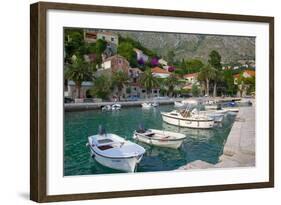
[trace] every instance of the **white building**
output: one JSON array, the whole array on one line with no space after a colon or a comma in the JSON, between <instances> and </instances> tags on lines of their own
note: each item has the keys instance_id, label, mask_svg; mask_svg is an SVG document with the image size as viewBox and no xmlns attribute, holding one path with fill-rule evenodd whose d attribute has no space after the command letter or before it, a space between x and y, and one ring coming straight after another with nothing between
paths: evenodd
<instances>
[{"instance_id":1,"label":"white building","mask_svg":"<svg viewBox=\"0 0 281 205\"><path fill-rule=\"evenodd\" d=\"M157 67L153 67L151 71L153 76L157 78L168 78L171 74L171 73L164 69Z\"/></svg>"},{"instance_id":2,"label":"white building","mask_svg":"<svg viewBox=\"0 0 281 205\"><path fill-rule=\"evenodd\" d=\"M148 56L143 53L143 51L136 48L132 49L136 52L137 56L137 60L141 60L141 59L145 62L149 61L148 60Z\"/></svg>"}]
</instances>

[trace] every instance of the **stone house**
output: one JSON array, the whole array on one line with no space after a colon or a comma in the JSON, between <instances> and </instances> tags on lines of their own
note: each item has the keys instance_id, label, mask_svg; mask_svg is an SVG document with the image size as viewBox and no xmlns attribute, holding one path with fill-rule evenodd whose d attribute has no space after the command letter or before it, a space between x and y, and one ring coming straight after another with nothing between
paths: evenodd
<instances>
[{"instance_id":1,"label":"stone house","mask_svg":"<svg viewBox=\"0 0 281 205\"><path fill-rule=\"evenodd\" d=\"M85 29L84 32L84 41L88 43L94 43L99 39L101 39L107 42L108 43L118 45L119 41L118 35L110 32L99 32L91 30Z\"/></svg>"},{"instance_id":2,"label":"stone house","mask_svg":"<svg viewBox=\"0 0 281 205\"><path fill-rule=\"evenodd\" d=\"M198 83L198 74L200 73L189 73L191 74L187 74L182 77L186 80L187 83L192 84Z\"/></svg>"},{"instance_id":3,"label":"stone house","mask_svg":"<svg viewBox=\"0 0 281 205\"><path fill-rule=\"evenodd\" d=\"M75 99L77 95L78 91L76 88L75 82L70 80L69 79L66 83L64 91L64 97L69 97L73 99ZM83 81L80 90L80 96L81 98L85 98L90 97L90 89L92 88L93 84L91 81Z\"/></svg>"},{"instance_id":4,"label":"stone house","mask_svg":"<svg viewBox=\"0 0 281 205\"><path fill-rule=\"evenodd\" d=\"M110 70L110 73L114 73L118 71L122 71L126 73L130 73L129 72L130 65L126 58L123 57L123 56L116 54L118 55L115 55L105 59L101 66L102 67L98 70Z\"/></svg>"},{"instance_id":5,"label":"stone house","mask_svg":"<svg viewBox=\"0 0 281 205\"><path fill-rule=\"evenodd\" d=\"M250 86L250 85L245 84L243 81L239 83L239 79L242 77L243 78L250 78L255 77L255 70L245 70L240 73L233 75L234 80L234 84L238 86L237 96L240 97L245 97L247 94L248 90Z\"/></svg>"}]
</instances>

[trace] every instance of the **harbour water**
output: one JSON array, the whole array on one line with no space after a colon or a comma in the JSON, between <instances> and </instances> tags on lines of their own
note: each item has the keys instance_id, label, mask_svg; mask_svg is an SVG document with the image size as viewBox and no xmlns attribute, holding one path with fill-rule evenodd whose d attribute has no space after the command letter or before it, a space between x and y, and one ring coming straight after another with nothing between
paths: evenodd
<instances>
[{"instance_id":1,"label":"harbour water","mask_svg":"<svg viewBox=\"0 0 281 205\"><path fill-rule=\"evenodd\" d=\"M138 128L139 124L143 124L146 128L163 129L182 133L188 135L183 144L178 150L156 147L140 143L146 150L146 152L141 162L137 168L137 172L142 172L163 171L174 170L183 165L196 160L202 160L215 165L223 151L223 147L229 133L235 117L234 115L226 115L222 123L214 128L206 130L199 129L179 128L162 122L160 111L170 111L175 108L171 105L164 105L156 108L145 110L140 107L131 107L123 108L119 111L109 112L103 112L99 110L84 111L78 112L65 112L64 121L64 176L119 173L120 171L107 168L99 164L91 158L89 150L86 146L88 136L98 133L98 126L103 125L108 133L114 133L123 137L128 140L132 140L133 131Z\"/></svg>"}]
</instances>

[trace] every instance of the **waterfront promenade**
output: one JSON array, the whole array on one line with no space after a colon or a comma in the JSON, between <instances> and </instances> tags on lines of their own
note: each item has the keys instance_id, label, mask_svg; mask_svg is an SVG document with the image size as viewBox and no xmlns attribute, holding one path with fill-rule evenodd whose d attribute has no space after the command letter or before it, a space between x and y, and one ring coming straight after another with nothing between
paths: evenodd
<instances>
[{"instance_id":1,"label":"waterfront promenade","mask_svg":"<svg viewBox=\"0 0 281 205\"><path fill-rule=\"evenodd\" d=\"M211 164L207 162L199 160L194 161L183 166L177 170L201 169L212 168L220 168L243 167L251 167L255 166L255 105L250 107L240 107L239 113L237 115L234 123L224 146L222 154L219 159L219 162L216 164Z\"/></svg>"},{"instance_id":2,"label":"waterfront promenade","mask_svg":"<svg viewBox=\"0 0 281 205\"><path fill-rule=\"evenodd\" d=\"M68 103L64 104L65 111L73 111L92 110L99 109L102 107L108 105L112 105L116 103L122 105L122 107L126 107L141 106L142 103L147 102L158 102L160 106L161 105L173 104L176 101L183 100L181 99L172 98L170 99L166 99L152 100L154 99L148 100L130 101L112 102L104 102L86 103Z\"/></svg>"},{"instance_id":3,"label":"waterfront promenade","mask_svg":"<svg viewBox=\"0 0 281 205\"><path fill-rule=\"evenodd\" d=\"M240 98L233 98L229 97L225 98L217 97L218 98L204 97L195 97L193 98L177 98L157 99L146 99L135 101L107 102L91 102L85 103L87 102L81 103L66 103L64 104L64 108L66 112L72 111L76 111L91 110L99 109L104 106L109 105L113 105L111 104L117 103L122 105L122 107L127 107L138 106L140 107L142 103L147 102L157 102L160 104L158 105L163 105L174 104L175 101L189 100L193 100L212 101L221 102L238 101L242 99Z\"/></svg>"}]
</instances>

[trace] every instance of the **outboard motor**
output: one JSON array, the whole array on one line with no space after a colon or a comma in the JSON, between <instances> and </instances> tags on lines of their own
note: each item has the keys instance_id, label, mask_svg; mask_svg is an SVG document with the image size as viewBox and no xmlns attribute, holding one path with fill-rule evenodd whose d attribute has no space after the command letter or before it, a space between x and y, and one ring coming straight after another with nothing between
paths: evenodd
<instances>
[{"instance_id":1,"label":"outboard motor","mask_svg":"<svg viewBox=\"0 0 281 205\"><path fill-rule=\"evenodd\" d=\"M139 126L137 132L140 133L145 133L146 131L146 130L143 124L139 124Z\"/></svg>"},{"instance_id":2,"label":"outboard motor","mask_svg":"<svg viewBox=\"0 0 281 205\"><path fill-rule=\"evenodd\" d=\"M106 133L106 132L105 128L101 125L100 124L98 129L99 131L98 130L99 135L105 135Z\"/></svg>"}]
</instances>

